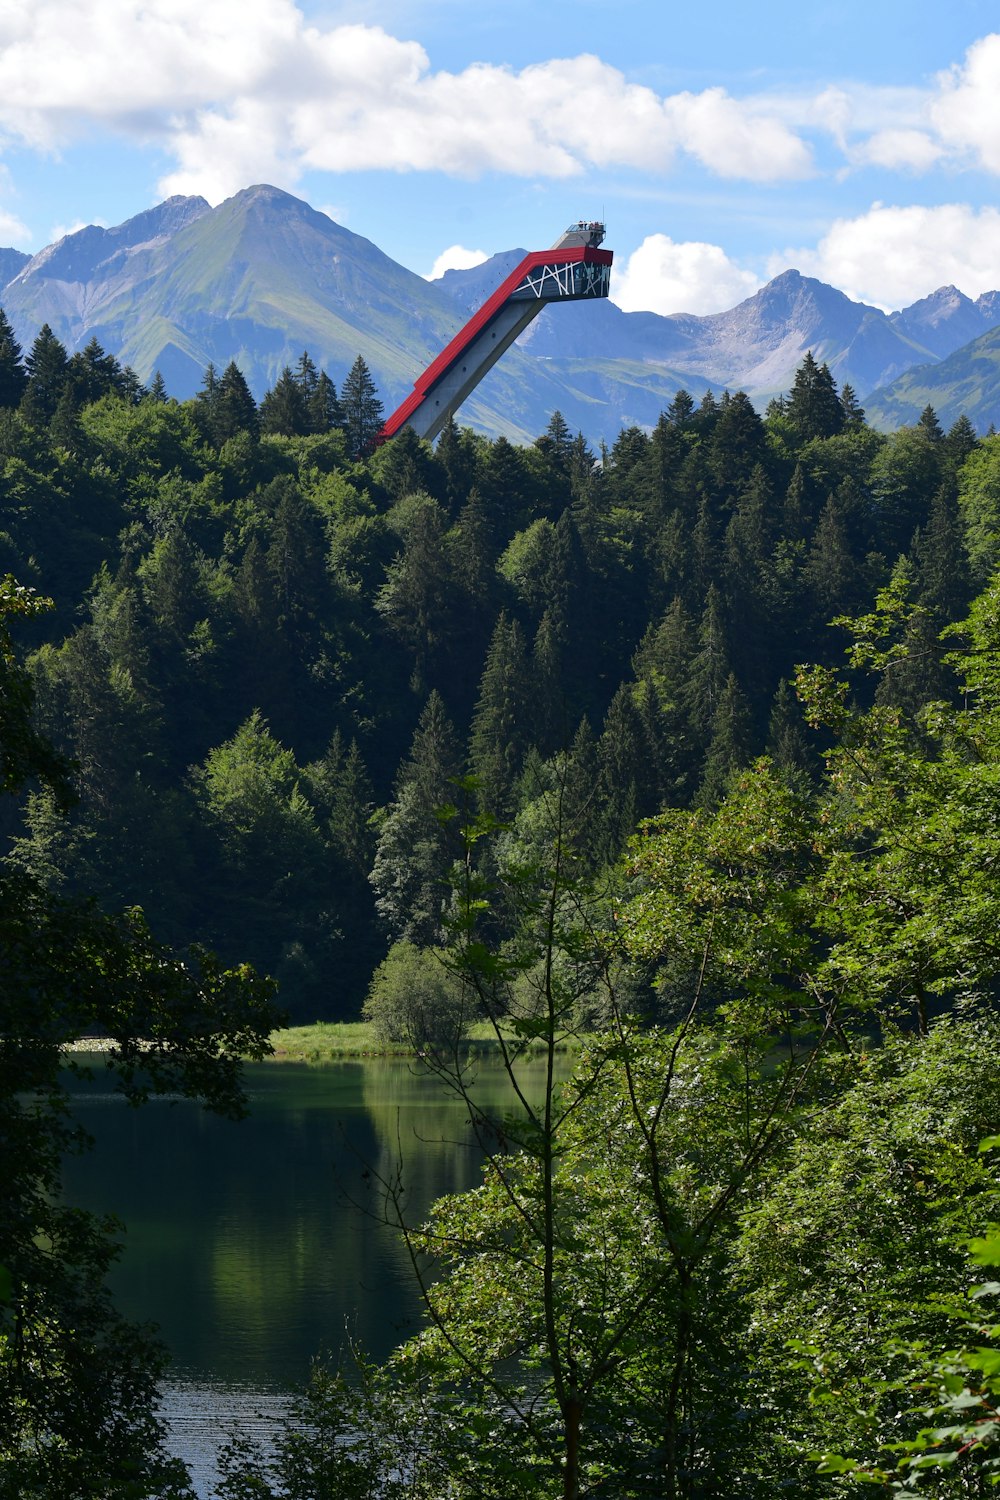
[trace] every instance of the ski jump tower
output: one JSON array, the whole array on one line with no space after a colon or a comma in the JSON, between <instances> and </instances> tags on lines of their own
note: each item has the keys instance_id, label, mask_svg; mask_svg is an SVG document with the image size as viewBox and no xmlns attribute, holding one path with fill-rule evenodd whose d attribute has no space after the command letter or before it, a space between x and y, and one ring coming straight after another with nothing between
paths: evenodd
<instances>
[{"instance_id":1,"label":"ski jump tower","mask_svg":"<svg viewBox=\"0 0 1000 1500\"><path fill-rule=\"evenodd\" d=\"M376 441L381 445L408 424L422 438L432 441L478 383L543 308L552 303L608 297L613 252L601 249L605 231L602 223L582 222L571 225L551 249L529 253L415 382L414 391L385 422Z\"/></svg>"}]
</instances>

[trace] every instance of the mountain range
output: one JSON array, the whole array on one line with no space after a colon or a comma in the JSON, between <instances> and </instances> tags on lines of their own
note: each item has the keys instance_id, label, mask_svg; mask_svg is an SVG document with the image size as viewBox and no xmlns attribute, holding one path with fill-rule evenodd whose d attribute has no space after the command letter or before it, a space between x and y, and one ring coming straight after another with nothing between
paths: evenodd
<instances>
[{"instance_id":1,"label":"mountain range","mask_svg":"<svg viewBox=\"0 0 1000 1500\"><path fill-rule=\"evenodd\" d=\"M243 190L214 209L199 197L173 197L111 229L88 225L31 256L0 248L0 301L25 349L46 322L72 353L93 338L146 381L159 369L171 394L183 399L198 390L209 362L220 369L235 359L258 398L305 349L338 385L359 352L366 358L388 412L408 394L414 380L525 252L506 250L471 270L451 271L432 283L396 263L372 244L286 192L264 185ZM729 311L706 316L623 311L610 301L546 309L462 407L460 420L480 430L528 442L544 429L555 408L592 443L612 442L622 426L650 426L682 386L698 398L707 390L744 389L759 406L789 388L806 351L828 364L839 384L850 383L875 424L889 428L912 422L931 403L946 427L964 411L980 430L1000 420L1000 291L971 299L947 286L894 314L859 303L819 281L790 269Z\"/></svg>"}]
</instances>

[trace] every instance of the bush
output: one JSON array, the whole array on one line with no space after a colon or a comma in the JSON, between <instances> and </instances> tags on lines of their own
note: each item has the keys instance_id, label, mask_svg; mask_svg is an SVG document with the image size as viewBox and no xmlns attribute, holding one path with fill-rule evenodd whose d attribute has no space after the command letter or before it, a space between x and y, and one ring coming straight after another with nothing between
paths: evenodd
<instances>
[{"instance_id":1,"label":"bush","mask_svg":"<svg viewBox=\"0 0 1000 1500\"><path fill-rule=\"evenodd\" d=\"M459 978L444 965L442 950L418 947L404 940L393 945L384 961L376 968L363 1009L363 1015L373 1026L380 1042L408 1042L416 1048L452 1048L460 1042L473 1016L473 998Z\"/></svg>"}]
</instances>

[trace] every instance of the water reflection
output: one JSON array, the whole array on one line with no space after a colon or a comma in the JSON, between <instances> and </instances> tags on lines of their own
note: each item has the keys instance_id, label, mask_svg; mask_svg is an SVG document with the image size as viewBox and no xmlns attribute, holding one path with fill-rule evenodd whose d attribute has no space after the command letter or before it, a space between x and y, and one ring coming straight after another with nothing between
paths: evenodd
<instances>
[{"instance_id":1,"label":"water reflection","mask_svg":"<svg viewBox=\"0 0 1000 1500\"><path fill-rule=\"evenodd\" d=\"M410 1218L416 1222L440 1194L467 1190L479 1181L481 1158L472 1141L463 1103L447 1095L433 1079L401 1059L373 1059L309 1068L293 1064L266 1064L247 1069L251 1116L239 1124L214 1119L186 1100L159 1100L133 1111L103 1086L100 1073L76 1088L77 1115L96 1140L95 1151L66 1163L67 1201L117 1216L126 1224L125 1251L112 1279L117 1303L126 1316L158 1324L175 1360L167 1404L179 1450L199 1466L201 1494L210 1493L210 1459L205 1450L226 1425L272 1421L282 1393L305 1380L311 1358L319 1351L338 1353L350 1335L378 1358L419 1326L420 1308L404 1247L382 1218L380 1195L366 1167L387 1175L402 1156ZM500 1068L488 1063L481 1067L476 1096L500 1111L511 1097ZM528 1064L523 1075L534 1091L542 1088L541 1064Z\"/></svg>"}]
</instances>

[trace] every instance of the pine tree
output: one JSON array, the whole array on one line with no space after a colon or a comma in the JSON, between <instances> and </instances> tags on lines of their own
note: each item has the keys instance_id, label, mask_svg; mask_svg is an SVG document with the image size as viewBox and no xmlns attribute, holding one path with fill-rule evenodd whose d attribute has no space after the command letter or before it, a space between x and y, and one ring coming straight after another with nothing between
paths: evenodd
<instances>
[{"instance_id":1,"label":"pine tree","mask_svg":"<svg viewBox=\"0 0 1000 1500\"><path fill-rule=\"evenodd\" d=\"M944 441L944 433L936 412L932 405L928 404L924 408L918 421L917 426L928 435L931 441L938 443Z\"/></svg>"},{"instance_id":2,"label":"pine tree","mask_svg":"<svg viewBox=\"0 0 1000 1500\"><path fill-rule=\"evenodd\" d=\"M957 470L980 445L974 427L966 415L962 414L948 431L945 440L945 449L948 461L953 469Z\"/></svg>"},{"instance_id":3,"label":"pine tree","mask_svg":"<svg viewBox=\"0 0 1000 1500\"><path fill-rule=\"evenodd\" d=\"M67 370L67 383L73 391L74 402L77 409L94 402L109 394L123 395L125 385L124 374L117 359L106 352L94 335L83 349L69 360Z\"/></svg>"},{"instance_id":4,"label":"pine tree","mask_svg":"<svg viewBox=\"0 0 1000 1500\"><path fill-rule=\"evenodd\" d=\"M472 723L470 742L470 766L479 783L479 799L482 807L503 819L509 819L515 811L514 790L528 746L527 730L529 689L525 644L518 622L503 612L497 622L487 655Z\"/></svg>"},{"instance_id":5,"label":"pine tree","mask_svg":"<svg viewBox=\"0 0 1000 1500\"><path fill-rule=\"evenodd\" d=\"M428 946L440 942L448 892L447 878L453 862L461 856L461 842L453 822L438 817L438 811L455 800L454 780L462 773L461 747L440 695L434 690L429 696L416 727L408 755L400 767L395 798L380 831L370 878L375 892L377 908L393 937Z\"/></svg>"},{"instance_id":6,"label":"pine tree","mask_svg":"<svg viewBox=\"0 0 1000 1500\"><path fill-rule=\"evenodd\" d=\"M786 407L786 416L803 441L833 436L844 429L845 414L831 374L826 364L818 366L810 350L796 374Z\"/></svg>"},{"instance_id":7,"label":"pine tree","mask_svg":"<svg viewBox=\"0 0 1000 1500\"><path fill-rule=\"evenodd\" d=\"M256 404L245 379L235 362L230 362L218 383L215 397L212 421L213 440L218 447L241 432L247 432L255 440L259 433L259 424Z\"/></svg>"},{"instance_id":8,"label":"pine tree","mask_svg":"<svg viewBox=\"0 0 1000 1500\"><path fill-rule=\"evenodd\" d=\"M314 392L308 406L307 413L310 431L319 434L326 433L344 426L344 416L334 383L324 369L319 374Z\"/></svg>"},{"instance_id":9,"label":"pine tree","mask_svg":"<svg viewBox=\"0 0 1000 1500\"><path fill-rule=\"evenodd\" d=\"M723 597L714 582L708 590L698 632L698 648L691 660L688 678L684 686L684 701L689 721L698 743L706 747L712 738L715 716L732 670Z\"/></svg>"},{"instance_id":10,"label":"pine tree","mask_svg":"<svg viewBox=\"0 0 1000 1500\"><path fill-rule=\"evenodd\" d=\"M2 308L0 308L0 408L17 408L24 394L29 379L22 361L22 348L14 336L13 329Z\"/></svg>"},{"instance_id":11,"label":"pine tree","mask_svg":"<svg viewBox=\"0 0 1000 1500\"><path fill-rule=\"evenodd\" d=\"M150 384L148 392L149 397L157 404L165 404L169 398L165 382L161 372L158 368L154 374L153 380Z\"/></svg>"},{"instance_id":12,"label":"pine tree","mask_svg":"<svg viewBox=\"0 0 1000 1500\"><path fill-rule=\"evenodd\" d=\"M665 413L667 420L672 426L683 429L691 425L695 412L695 403L690 394L684 389L679 389L668 406Z\"/></svg>"},{"instance_id":13,"label":"pine tree","mask_svg":"<svg viewBox=\"0 0 1000 1500\"><path fill-rule=\"evenodd\" d=\"M307 350L303 352L296 364L293 377L302 397L303 408L308 412L311 408L317 392L319 380L319 372Z\"/></svg>"},{"instance_id":14,"label":"pine tree","mask_svg":"<svg viewBox=\"0 0 1000 1500\"><path fill-rule=\"evenodd\" d=\"M453 518L469 497L474 486L477 466L476 441L468 430L460 431L450 416L439 437L435 452L436 459L444 471L448 512Z\"/></svg>"},{"instance_id":15,"label":"pine tree","mask_svg":"<svg viewBox=\"0 0 1000 1500\"><path fill-rule=\"evenodd\" d=\"M259 410L259 425L261 433L289 437L305 435L309 429L309 417L300 386L289 366L285 366L275 386L264 395Z\"/></svg>"},{"instance_id":16,"label":"pine tree","mask_svg":"<svg viewBox=\"0 0 1000 1500\"><path fill-rule=\"evenodd\" d=\"M344 425L349 455L354 459L360 459L370 452L383 424L383 406L366 362L359 353L341 388L340 401L344 416Z\"/></svg>"},{"instance_id":17,"label":"pine tree","mask_svg":"<svg viewBox=\"0 0 1000 1500\"><path fill-rule=\"evenodd\" d=\"M40 330L25 363L28 379L20 407L25 418L32 426L45 427L52 420L67 381L68 360L66 350L46 322Z\"/></svg>"},{"instance_id":18,"label":"pine tree","mask_svg":"<svg viewBox=\"0 0 1000 1500\"><path fill-rule=\"evenodd\" d=\"M773 698L769 722L766 748L776 768L785 780L797 782L807 775L810 767L810 756L801 714L793 689L788 680L782 678Z\"/></svg>"},{"instance_id":19,"label":"pine tree","mask_svg":"<svg viewBox=\"0 0 1000 1500\"><path fill-rule=\"evenodd\" d=\"M853 387L846 382L841 389L840 398L844 421L844 431L859 431L865 426L865 411L860 405Z\"/></svg>"},{"instance_id":20,"label":"pine tree","mask_svg":"<svg viewBox=\"0 0 1000 1500\"><path fill-rule=\"evenodd\" d=\"M715 807L722 798L731 775L748 763L752 749L752 720L748 702L734 675L730 673L713 716L711 740L705 760L703 780L696 799L698 804L705 807Z\"/></svg>"},{"instance_id":21,"label":"pine tree","mask_svg":"<svg viewBox=\"0 0 1000 1500\"><path fill-rule=\"evenodd\" d=\"M803 573L803 579L813 606L814 624L822 629L836 616L848 612L859 599L859 584L858 571L850 544L842 506L837 496L830 496L820 516Z\"/></svg>"}]
</instances>

